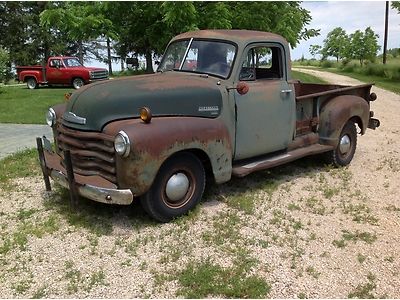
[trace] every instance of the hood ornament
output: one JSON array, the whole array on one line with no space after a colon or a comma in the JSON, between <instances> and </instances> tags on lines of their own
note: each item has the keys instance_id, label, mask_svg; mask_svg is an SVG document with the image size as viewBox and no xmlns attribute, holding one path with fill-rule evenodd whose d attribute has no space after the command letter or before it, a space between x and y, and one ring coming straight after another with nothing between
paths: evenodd
<instances>
[{"instance_id":1,"label":"hood ornament","mask_svg":"<svg viewBox=\"0 0 400 300\"><path fill-rule=\"evenodd\" d=\"M86 118L78 116L72 112L67 112L63 114L63 119L68 122L77 124L84 125L86 124Z\"/></svg>"}]
</instances>

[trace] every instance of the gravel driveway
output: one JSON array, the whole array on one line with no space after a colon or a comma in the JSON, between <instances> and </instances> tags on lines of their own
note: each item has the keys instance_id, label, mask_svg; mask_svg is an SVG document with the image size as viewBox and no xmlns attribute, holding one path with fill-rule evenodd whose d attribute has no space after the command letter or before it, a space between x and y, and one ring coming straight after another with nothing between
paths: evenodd
<instances>
[{"instance_id":1,"label":"gravel driveway","mask_svg":"<svg viewBox=\"0 0 400 300\"><path fill-rule=\"evenodd\" d=\"M205 297L322 298L373 297L400 298L400 217L400 96L374 87L379 99L371 104L377 118L381 119L381 127L374 131L368 130L365 136L359 136L357 153L348 168L335 169L324 165L316 158L307 158L285 166L251 175L243 179L235 179L226 185L208 187L205 202L192 214L168 224L157 224L148 219L137 204L127 207L113 207L84 201L78 210L72 212L68 207L68 197L61 188L46 194L40 176L16 180L17 188L0 190L0 224L1 228L0 253L0 294L2 298L28 297L71 298L146 298ZM304 70L334 83L354 85L360 82L343 76L316 71Z\"/></svg>"}]
</instances>

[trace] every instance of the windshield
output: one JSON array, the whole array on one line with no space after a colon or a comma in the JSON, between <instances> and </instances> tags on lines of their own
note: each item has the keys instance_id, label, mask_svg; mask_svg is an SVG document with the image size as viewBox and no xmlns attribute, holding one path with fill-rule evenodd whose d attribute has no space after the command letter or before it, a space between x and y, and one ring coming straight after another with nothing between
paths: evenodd
<instances>
[{"instance_id":1,"label":"windshield","mask_svg":"<svg viewBox=\"0 0 400 300\"><path fill-rule=\"evenodd\" d=\"M68 67L78 67L82 66L82 65L77 58L65 58L64 61L65 66Z\"/></svg>"},{"instance_id":2,"label":"windshield","mask_svg":"<svg viewBox=\"0 0 400 300\"><path fill-rule=\"evenodd\" d=\"M170 44L157 71L166 71L170 70L183 71L188 71L198 73L205 73L218 76L225 78L229 76L235 56L236 50L235 46L229 43L218 41L194 40L184 40L180 41L177 41Z\"/></svg>"}]
</instances>

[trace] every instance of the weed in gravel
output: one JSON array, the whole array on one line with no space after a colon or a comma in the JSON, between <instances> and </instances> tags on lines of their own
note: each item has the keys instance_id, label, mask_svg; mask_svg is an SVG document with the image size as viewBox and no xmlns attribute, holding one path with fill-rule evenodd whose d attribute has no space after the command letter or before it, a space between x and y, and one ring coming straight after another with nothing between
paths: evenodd
<instances>
[{"instance_id":1,"label":"weed in gravel","mask_svg":"<svg viewBox=\"0 0 400 300\"><path fill-rule=\"evenodd\" d=\"M333 243L336 247L341 248L342 248L346 246L348 241L352 241L355 243L358 241L362 241L368 244L370 244L376 241L378 239L377 238L376 234L374 234L367 232L359 232L358 230L354 233L352 233L346 230L342 230L342 239L338 240L334 240Z\"/></svg>"},{"instance_id":2,"label":"weed in gravel","mask_svg":"<svg viewBox=\"0 0 400 300\"><path fill-rule=\"evenodd\" d=\"M322 189L323 194L326 199L331 199L333 196L338 195L341 189L337 187L330 187L332 186L325 185Z\"/></svg>"},{"instance_id":3,"label":"weed in gravel","mask_svg":"<svg viewBox=\"0 0 400 300\"><path fill-rule=\"evenodd\" d=\"M64 218L65 218L70 225L79 228L85 228L90 232L99 236L104 235L108 235L112 233L113 227L112 222L113 208L109 206L98 203L81 198L79 200L79 206L75 209L70 207L69 200L69 191L66 189L61 187L57 187L52 197L45 202L46 209L55 211Z\"/></svg>"},{"instance_id":4,"label":"weed in gravel","mask_svg":"<svg viewBox=\"0 0 400 300\"><path fill-rule=\"evenodd\" d=\"M385 210L390 211L396 212L400 212L400 207L395 206L395 205L392 204L387 206L386 205Z\"/></svg>"},{"instance_id":5,"label":"weed in gravel","mask_svg":"<svg viewBox=\"0 0 400 300\"><path fill-rule=\"evenodd\" d=\"M25 210L26 209L22 209L18 210L16 218L19 221L23 221L30 218L31 217L39 210L35 209L31 209Z\"/></svg>"},{"instance_id":6,"label":"weed in gravel","mask_svg":"<svg viewBox=\"0 0 400 300\"><path fill-rule=\"evenodd\" d=\"M306 205L310 210L311 213L320 215L324 215L326 211L326 207L324 206L323 201L319 199L314 196L310 197L305 200Z\"/></svg>"},{"instance_id":7,"label":"weed in gravel","mask_svg":"<svg viewBox=\"0 0 400 300\"><path fill-rule=\"evenodd\" d=\"M66 261L65 264L65 278L69 281L68 284L67 288L69 293L75 293L77 292L79 288L79 284L82 280L82 276L80 271L79 270L74 268L74 263L71 261Z\"/></svg>"},{"instance_id":8,"label":"weed in gravel","mask_svg":"<svg viewBox=\"0 0 400 300\"><path fill-rule=\"evenodd\" d=\"M307 274L308 274L313 277L313 278L318 279L321 274L321 273L317 271L314 267L310 266L309 265L306 269Z\"/></svg>"},{"instance_id":9,"label":"weed in gravel","mask_svg":"<svg viewBox=\"0 0 400 300\"><path fill-rule=\"evenodd\" d=\"M384 170L390 169L391 171L396 173L400 171L400 160L394 157L390 157L390 158L385 157L385 158L381 160L380 164L378 165L377 170L379 170L386 169Z\"/></svg>"},{"instance_id":10,"label":"weed in gravel","mask_svg":"<svg viewBox=\"0 0 400 300\"><path fill-rule=\"evenodd\" d=\"M240 237L239 228L241 224L241 220L237 213L233 211L226 212L219 213L219 214L213 218L213 229L209 231L205 231L202 235L203 240L211 244L215 244L220 246L227 242L234 244Z\"/></svg>"},{"instance_id":11,"label":"weed in gravel","mask_svg":"<svg viewBox=\"0 0 400 300\"><path fill-rule=\"evenodd\" d=\"M305 293L302 292L297 295L299 299L307 299L307 297Z\"/></svg>"},{"instance_id":12,"label":"weed in gravel","mask_svg":"<svg viewBox=\"0 0 400 300\"><path fill-rule=\"evenodd\" d=\"M300 207L300 206L292 202L290 203L289 203L287 207L289 209L287 210L293 211L302 209Z\"/></svg>"},{"instance_id":13,"label":"weed in gravel","mask_svg":"<svg viewBox=\"0 0 400 300\"><path fill-rule=\"evenodd\" d=\"M254 212L256 199L255 201L255 193L239 193L229 197L226 202L227 205L231 207L239 210L242 211L247 214L251 214Z\"/></svg>"},{"instance_id":14,"label":"weed in gravel","mask_svg":"<svg viewBox=\"0 0 400 300\"><path fill-rule=\"evenodd\" d=\"M394 262L394 257L392 256L387 256L389 257L385 257L384 260L385 261L392 263Z\"/></svg>"},{"instance_id":15,"label":"weed in gravel","mask_svg":"<svg viewBox=\"0 0 400 300\"><path fill-rule=\"evenodd\" d=\"M348 294L348 298L369 299L371 299L376 298L372 291L375 290L376 286L375 279L376 281L376 276L371 273L370 272L367 276L367 278L368 282L364 284L359 284L356 288L355 290Z\"/></svg>"},{"instance_id":16,"label":"weed in gravel","mask_svg":"<svg viewBox=\"0 0 400 300\"><path fill-rule=\"evenodd\" d=\"M360 223L368 223L372 225L377 225L379 220L379 219L371 215L371 209L365 204L356 204L348 203L350 204L343 203L343 213L351 215L353 218L352 220L357 222Z\"/></svg>"},{"instance_id":17,"label":"weed in gravel","mask_svg":"<svg viewBox=\"0 0 400 300\"><path fill-rule=\"evenodd\" d=\"M18 282L12 284L11 286L14 291L18 294L22 294L29 290L33 281L30 279L25 279L27 280L22 280Z\"/></svg>"},{"instance_id":18,"label":"weed in gravel","mask_svg":"<svg viewBox=\"0 0 400 300\"><path fill-rule=\"evenodd\" d=\"M195 298L218 297L223 296L229 298L265 298L270 291L271 287L265 280L255 275L247 276L243 271L243 269L233 268L224 268L218 265L213 264L209 261L197 263L191 263L182 271L178 275L177 277L179 284L183 287L178 290L177 294L187 298Z\"/></svg>"},{"instance_id":19,"label":"weed in gravel","mask_svg":"<svg viewBox=\"0 0 400 300\"><path fill-rule=\"evenodd\" d=\"M48 298L47 297L47 287L48 289L47 285L45 285L41 287L36 290L33 294L31 298L34 299Z\"/></svg>"},{"instance_id":20,"label":"weed in gravel","mask_svg":"<svg viewBox=\"0 0 400 300\"><path fill-rule=\"evenodd\" d=\"M361 264L365 261L367 257L363 255L360 253L357 254L357 259L360 264Z\"/></svg>"},{"instance_id":21,"label":"weed in gravel","mask_svg":"<svg viewBox=\"0 0 400 300\"><path fill-rule=\"evenodd\" d=\"M84 289L85 291L90 292L95 286L106 285L107 285L106 281L105 280L106 277L104 271L102 270L100 270L91 274L89 282L85 285Z\"/></svg>"}]
</instances>

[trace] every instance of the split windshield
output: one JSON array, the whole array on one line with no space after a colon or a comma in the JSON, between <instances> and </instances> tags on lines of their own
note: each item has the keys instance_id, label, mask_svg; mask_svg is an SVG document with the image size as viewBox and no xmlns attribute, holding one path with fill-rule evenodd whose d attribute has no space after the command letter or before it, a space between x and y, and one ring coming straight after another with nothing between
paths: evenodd
<instances>
[{"instance_id":1,"label":"split windshield","mask_svg":"<svg viewBox=\"0 0 400 300\"><path fill-rule=\"evenodd\" d=\"M78 67L83 65L79 62L79 60L78 59L74 58L64 58L64 63L66 67Z\"/></svg>"},{"instance_id":2,"label":"split windshield","mask_svg":"<svg viewBox=\"0 0 400 300\"><path fill-rule=\"evenodd\" d=\"M229 76L235 56L236 51L236 47L229 43L219 41L199 40L195 40L182 40L171 43L168 48L158 69L158 71L167 71L171 70L180 71L186 71L204 74L204 73L221 77L226 78Z\"/></svg>"}]
</instances>

